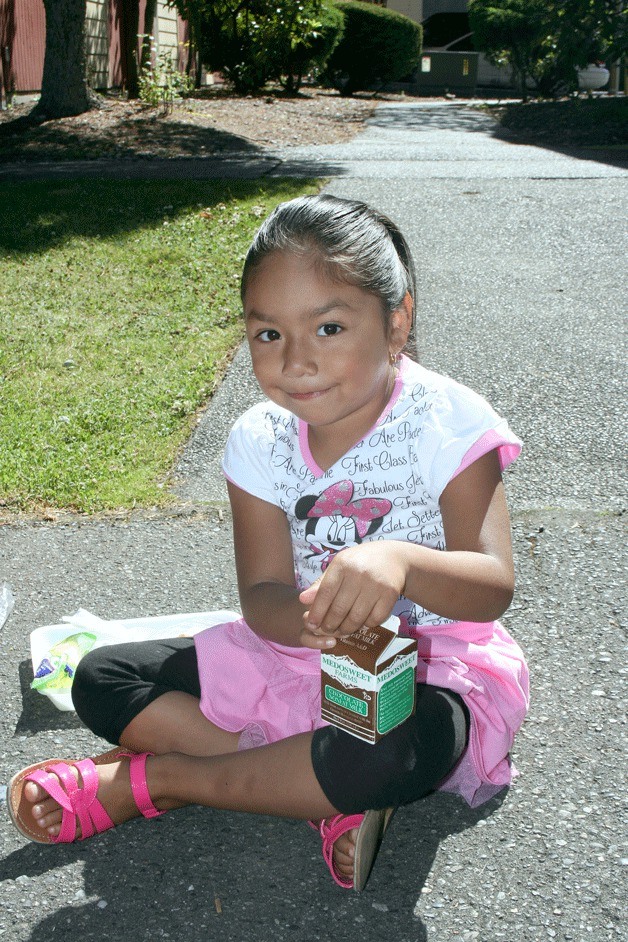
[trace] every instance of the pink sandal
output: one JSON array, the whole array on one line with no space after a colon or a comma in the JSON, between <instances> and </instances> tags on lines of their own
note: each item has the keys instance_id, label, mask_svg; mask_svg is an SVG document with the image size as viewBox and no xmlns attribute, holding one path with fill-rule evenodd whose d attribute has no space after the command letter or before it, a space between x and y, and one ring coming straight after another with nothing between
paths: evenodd
<instances>
[{"instance_id":1,"label":"pink sandal","mask_svg":"<svg viewBox=\"0 0 628 942\"><path fill-rule=\"evenodd\" d=\"M69 763L78 769L81 779L80 785L70 770L69 764L61 760L51 760L29 766L19 772L12 778L8 788L7 804L13 824L22 835L34 842L45 844L72 843L76 840L77 818L81 829L81 837L77 840L84 840L114 827L114 823L97 797L98 783L97 765L107 764L119 758L130 757L129 771L132 793L137 808L144 817L153 818L164 813L155 808L148 791L145 772L146 760L152 753L133 754L117 748L96 757ZM33 781L45 790L63 809L60 833L55 837L49 836L38 825L32 815L32 804L24 798L24 784L29 781Z\"/></svg>"},{"instance_id":2,"label":"pink sandal","mask_svg":"<svg viewBox=\"0 0 628 942\"><path fill-rule=\"evenodd\" d=\"M319 831L322 838L322 850L324 859L335 882L340 886L348 889L353 888L358 892L363 891L371 872L385 832L396 809L388 808L386 809L370 810L365 813L345 816L341 814L322 820L319 825L309 821L310 826ZM337 873L333 860L333 849L335 841L348 831L358 827L355 848L353 881Z\"/></svg>"}]
</instances>

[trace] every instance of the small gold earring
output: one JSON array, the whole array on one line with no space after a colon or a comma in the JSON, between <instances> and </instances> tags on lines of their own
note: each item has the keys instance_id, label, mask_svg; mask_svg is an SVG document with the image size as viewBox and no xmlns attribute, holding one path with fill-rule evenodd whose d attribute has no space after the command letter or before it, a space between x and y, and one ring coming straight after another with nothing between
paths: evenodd
<instances>
[{"instance_id":1,"label":"small gold earring","mask_svg":"<svg viewBox=\"0 0 628 942\"><path fill-rule=\"evenodd\" d=\"M396 366L398 362L399 358L399 354L396 354L390 351L389 356L389 361L391 366Z\"/></svg>"}]
</instances>

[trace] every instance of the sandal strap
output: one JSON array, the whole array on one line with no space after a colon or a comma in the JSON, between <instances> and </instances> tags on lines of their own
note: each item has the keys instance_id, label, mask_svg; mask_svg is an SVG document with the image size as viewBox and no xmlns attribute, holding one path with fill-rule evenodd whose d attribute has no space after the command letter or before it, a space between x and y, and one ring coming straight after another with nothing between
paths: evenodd
<instances>
[{"instance_id":1,"label":"sandal strap","mask_svg":"<svg viewBox=\"0 0 628 942\"><path fill-rule=\"evenodd\" d=\"M54 763L44 769L38 769L25 776L25 780L33 781L45 790L62 807L62 820L59 834L52 839L52 843L72 843L76 838L76 820L80 822L82 840L114 827L114 823L96 796L98 788L98 775L94 764L90 758L73 763L78 770L82 780L80 787L68 763Z\"/></svg>"},{"instance_id":2,"label":"sandal strap","mask_svg":"<svg viewBox=\"0 0 628 942\"><path fill-rule=\"evenodd\" d=\"M146 775L146 761L148 757L154 755L154 753L148 752L138 754L128 753L121 753L121 756L130 756L130 769L129 769L131 789L136 806L143 816L148 819L154 818L166 813L157 809L151 799L147 784Z\"/></svg>"},{"instance_id":3,"label":"sandal strap","mask_svg":"<svg viewBox=\"0 0 628 942\"><path fill-rule=\"evenodd\" d=\"M353 887L353 880L343 877L336 871L333 860L333 849L335 841L342 835L354 828L359 827L364 819L364 814L345 815L339 814L321 821L319 830L322 838L322 849L323 857L335 882L341 887L349 889Z\"/></svg>"},{"instance_id":4,"label":"sandal strap","mask_svg":"<svg viewBox=\"0 0 628 942\"><path fill-rule=\"evenodd\" d=\"M96 766L90 758L75 762L83 782L81 789L77 787L77 792L74 800L78 817L81 826L82 840L108 829L114 827L114 823L97 797L99 782Z\"/></svg>"},{"instance_id":5,"label":"sandal strap","mask_svg":"<svg viewBox=\"0 0 628 942\"><path fill-rule=\"evenodd\" d=\"M332 846L337 839L348 831L354 828L359 827L364 819L365 815L361 812L360 814L346 815L338 814L331 818L322 820L320 826L320 831L324 844L329 844Z\"/></svg>"},{"instance_id":6,"label":"sandal strap","mask_svg":"<svg viewBox=\"0 0 628 942\"><path fill-rule=\"evenodd\" d=\"M114 827L114 823L97 797L99 782L96 766L90 758L71 763L79 772L81 780L80 786L68 763L55 763L27 774L24 779L33 781L45 790L62 808L62 820L59 834L51 840L55 843L71 843L76 840L77 818L80 825L81 841ZM146 779L146 758L154 753L144 753L140 754L120 752L118 757L130 759L129 770L131 788L134 801L141 814L149 820L165 813L156 808L150 796Z\"/></svg>"}]
</instances>

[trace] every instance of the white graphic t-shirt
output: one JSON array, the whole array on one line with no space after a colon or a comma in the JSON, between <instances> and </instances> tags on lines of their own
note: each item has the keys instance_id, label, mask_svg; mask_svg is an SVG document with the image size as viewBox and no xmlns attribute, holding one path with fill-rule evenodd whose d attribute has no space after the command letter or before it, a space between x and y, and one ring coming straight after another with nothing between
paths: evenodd
<instances>
[{"instance_id":1,"label":"white graphic t-shirt","mask_svg":"<svg viewBox=\"0 0 628 942\"><path fill-rule=\"evenodd\" d=\"M403 356L391 399L373 429L326 472L318 468L308 445L308 426L288 411L268 401L250 408L232 427L222 465L227 478L246 492L280 507L288 518L292 539L297 587L303 589L320 577L337 553L360 542L387 539L407 541L442 550L446 549L439 500L444 488L457 473L491 449L498 449L502 469L518 456L522 443L482 397L449 378L432 372ZM394 609L406 630L449 622L401 596Z\"/></svg>"}]
</instances>

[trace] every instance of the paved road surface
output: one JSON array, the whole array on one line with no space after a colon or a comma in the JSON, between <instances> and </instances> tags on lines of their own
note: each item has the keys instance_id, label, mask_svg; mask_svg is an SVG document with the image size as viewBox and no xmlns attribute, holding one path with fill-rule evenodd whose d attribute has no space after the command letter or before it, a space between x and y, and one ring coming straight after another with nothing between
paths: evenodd
<instances>
[{"instance_id":1,"label":"paved road surface","mask_svg":"<svg viewBox=\"0 0 628 942\"><path fill-rule=\"evenodd\" d=\"M349 146L285 150L263 164L262 171L329 174L331 193L367 199L394 217L411 239L419 274L419 316L422 360L485 393L525 440L525 453L508 475L519 590L506 622L529 653L534 705L516 744L515 759L523 774L511 790L475 812L451 797L436 796L398 813L365 894L345 893L330 883L320 859L316 836L302 824L191 808L149 822L135 822L87 844L58 849L26 844L5 821L1 822L0 938L12 942L57 937L208 942L343 940L415 942L538 942L545 939L599 942L626 938L625 712L625 566L625 346L626 168L611 154L566 154L496 141L485 117L461 104L380 106L369 128ZM28 632L82 606L106 618L237 606L229 527L217 457L232 418L258 396L241 351L179 465L177 488L183 502L177 513L103 522L87 518L0 528L0 577L13 584L17 607L2 631L2 775L46 755L88 755L100 743L29 690ZM239 171L260 173L259 163Z\"/></svg>"}]
</instances>

